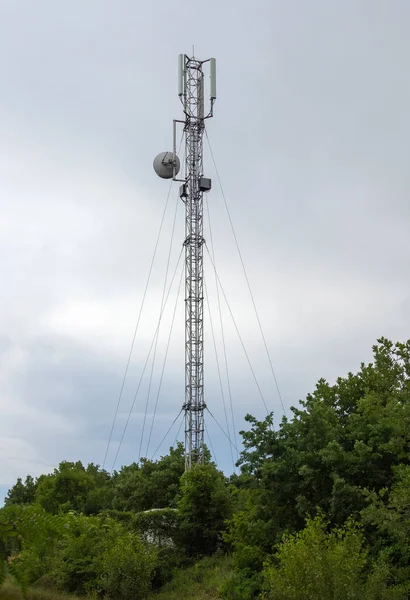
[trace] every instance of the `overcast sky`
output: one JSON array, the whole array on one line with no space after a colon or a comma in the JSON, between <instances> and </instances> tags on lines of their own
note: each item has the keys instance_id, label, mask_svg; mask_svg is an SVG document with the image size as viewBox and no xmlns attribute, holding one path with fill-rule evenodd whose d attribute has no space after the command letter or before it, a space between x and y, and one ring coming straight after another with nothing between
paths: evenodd
<instances>
[{"instance_id":1,"label":"overcast sky","mask_svg":"<svg viewBox=\"0 0 410 600\"><path fill-rule=\"evenodd\" d=\"M177 94L177 55L184 53L217 58L218 99L208 133L285 405L289 407L312 390L320 376L332 381L371 358L371 345L382 335L397 341L410 338L410 204L409 137L410 130L409 35L410 3L406 0L263 0L231 2L186 0L139 2L132 0L0 0L0 411L0 500L19 475L46 473L64 459L102 464L168 188L153 172L152 159L158 152L172 148L172 119L182 116ZM214 179L209 201L217 269L267 404L281 418L282 412L209 152L205 146L205 173ZM177 193L172 189L153 274L106 467L111 467L155 329L159 311ZM183 298L181 293L150 448L152 453L177 415L184 398ZM242 429L247 411L263 418L264 407L225 306L224 319L236 429ZM148 368L115 467L137 460L150 371ZM209 321L206 310L206 400L212 412L226 429ZM179 278L179 269L160 332L146 427L149 431ZM208 415L207 426L218 464L229 473L233 462L225 436ZM223 356L212 266L207 259L205 266L218 351ZM175 269L183 238L183 205L179 206L169 272ZM178 420L158 454L165 453L177 434Z\"/></svg>"}]
</instances>

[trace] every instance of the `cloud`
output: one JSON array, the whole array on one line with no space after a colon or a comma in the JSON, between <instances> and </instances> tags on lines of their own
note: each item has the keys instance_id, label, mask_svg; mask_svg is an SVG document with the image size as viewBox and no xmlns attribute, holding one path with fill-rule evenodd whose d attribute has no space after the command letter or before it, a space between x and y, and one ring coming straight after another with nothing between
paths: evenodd
<instances>
[{"instance_id":1,"label":"cloud","mask_svg":"<svg viewBox=\"0 0 410 600\"><path fill-rule=\"evenodd\" d=\"M402 340L410 326L409 244L408 105L407 63L409 41L403 29L410 11L406 2L347 1L336 5L321 1L239 3L236 10L211 0L198 28L194 5L186 0L140 6L129 0L117 4L93 0L61 7L48 0L35 7L30 1L3 1L0 7L0 67L3 74L0 113L0 368L2 424L0 443L4 464L0 486L6 487L28 472L37 475L64 459L102 462L168 192L168 184L154 177L152 157L172 146L172 119L182 116L176 92L176 58L185 48L186 31L195 31L195 53L202 57L217 56L218 100L208 130L218 174L205 141L205 170L214 182L208 199L213 239L205 213L205 236L211 253L213 240L217 270L268 407L280 417L282 411L224 204L225 195L286 408L307 394L322 375L332 381L371 357L371 346L380 335ZM176 188L171 192L108 462L113 459L154 334L159 315L177 195ZM150 449L160 442L182 405L184 392L184 306L179 302ZM236 427L241 428L247 411L262 417L265 410L222 294L221 302ZM206 402L226 430L226 426L209 318L205 312ZM151 366L149 362L118 462L130 462L137 458ZM160 331L147 423L149 429L179 282L178 276L169 296ZM227 406L230 412L214 274L206 253L205 271ZM222 467L231 470L226 437L209 416L206 425ZM184 236L183 206L180 202L169 273L176 267ZM162 448L175 438L178 421Z\"/></svg>"}]
</instances>

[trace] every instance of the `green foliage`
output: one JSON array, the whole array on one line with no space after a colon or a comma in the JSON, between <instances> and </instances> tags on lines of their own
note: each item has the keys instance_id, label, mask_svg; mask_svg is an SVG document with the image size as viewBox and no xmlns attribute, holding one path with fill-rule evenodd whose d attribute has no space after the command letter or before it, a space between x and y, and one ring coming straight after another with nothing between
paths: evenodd
<instances>
[{"instance_id":1,"label":"green foliage","mask_svg":"<svg viewBox=\"0 0 410 600\"><path fill-rule=\"evenodd\" d=\"M60 593L53 589L34 587L27 590L26 600L80 600L78 596L69 595L64 593ZM9 577L0 589L0 600L23 600L23 596L21 591Z\"/></svg>"},{"instance_id":2,"label":"green foliage","mask_svg":"<svg viewBox=\"0 0 410 600\"><path fill-rule=\"evenodd\" d=\"M0 510L0 523L6 524L8 530L5 535L15 537L19 542L28 544L34 542L39 536L54 535L61 534L63 526L63 521L59 518L49 514L41 506L35 505L10 505Z\"/></svg>"},{"instance_id":3,"label":"green foliage","mask_svg":"<svg viewBox=\"0 0 410 600\"><path fill-rule=\"evenodd\" d=\"M54 549L50 558L48 577L58 589L67 591L71 593L83 594L99 588L99 578L101 574L100 565L100 559L109 546L114 543L119 536L123 534L123 530L120 524L110 519L101 519L97 517L89 517L68 513L65 518L65 534Z\"/></svg>"},{"instance_id":4,"label":"green foliage","mask_svg":"<svg viewBox=\"0 0 410 600\"><path fill-rule=\"evenodd\" d=\"M178 509L181 519L179 539L182 546L189 556L204 556L213 554L222 544L222 533L225 529L225 522L231 515L231 497L223 476L212 464L196 465L181 478L181 494L178 503Z\"/></svg>"},{"instance_id":5,"label":"green foliage","mask_svg":"<svg viewBox=\"0 0 410 600\"><path fill-rule=\"evenodd\" d=\"M37 483L36 500L45 510L53 514L61 512L67 512L72 510L81 512L85 512L90 494L95 493L97 485L96 474L85 469L81 462L74 463L68 462L62 462L52 475L44 475L39 478Z\"/></svg>"},{"instance_id":6,"label":"green foliage","mask_svg":"<svg viewBox=\"0 0 410 600\"><path fill-rule=\"evenodd\" d=\"M22 478L18 478L16 483L9 491L5 500L5 507L13 504L29 504L34 503L37 486L37 484L31 476L28 474L23 485Z\"/></svg>"},{"instance_id":7,"label":"green foliage","mask_svg":"<svg viewBox=\"0 0 410 600\"><path fill-rule=\"evenodd\" d=\"M136 527L149 541L153 542L159 547L166 545L174 546L178 535L178 531L181 521L180 513L175 509L165 508L163 509L155 509L135 514L134 521Z\"/></svg>"},{"instance_id":8,"label":"green foliage","mask_svg":"<svg viewBox=\"0 0 410 600\"><path fill-rule=\"evenodd\" d=\"M10 565L9 572L17 577L22 589L26 589L25 583L41 582L53 585L56 589L78 594L97 593L107 593L112 598L144 598L151 585L151 581L156 564L156 555L152 548L135 533L129 532L118 522L108 517L98 517L78 515L72 512L60 517L49 515L43 511L39 516L45 516L45 522L41 530L37 528L35 536L23 540L21 550ZM115 588L121 591L115 593ZM36 522L40 522L37 515Z\"/></svg>"},{"instance_id":9,"label":"green foliage","mask_svg":"<svg viewBox=\"0 0 410 600\"><path fill-rule=\"evenodd\" d=\"M222 597L221 592L226 582L232 578L232 567L230 558L225 556L207 557L202 559L197 563L191 566L176 571L171 581L165 584L163 588L158 592L148 597L153 600L180 600L184 598L191 600L216 600Z\"/></svg>"},{"instance_id":10,"label":"green foliage","mask_svg":"<svg viewBox=\"0 0 410 600\"><path fill-rule=\"evenodd\" d=\"M362 519L368 528L368 535L374 550L389 556L396 567L407 570L407 574L410 578L409 562L410 558L410 465L399 465L395 470L395 479L390 491L386 488L377 493L373 491L366 491L365 495L369 505L361 512Z\"/></svg>"},{"instance_id":11,"label":"green foliage","mask_svg":"<svg viewBox=\"0 0 410 600\"><path fill-rule=\"evenodd\" d=\"M317 517L313 520L308 520L306 527L302 532L286 537L277 552L273 563L266 566L264 573L265 581L265 593L263 597L267 600L396 600L406 600L409 586L400 586L388 587L390 573L386 564L376 564L374 570L368 571L369 564L368 555L364 542L364 538L358 526L349 520L346 526L327 533L322 517Z\"/></svg>"},{"instance_id":12,"label":"green foliage","mask_svg":"<svg viewBox=\"0 0 410 600\"><path fill-rule=\"evenodd\" d=\"M241 571L236 570L225 580L224 580L219 589L219 597L220 597L226 600L252 600L255 598L260 598L260 591L262 588L263 579L261 574L257 573L251 578Z\"/></svg>"},{"instance_id":13,"label":"green foliage","mask_svg":"<svg viewBox=\"0 0 410 600\"><path fill-rule=\"evenodd\" d=\"M118 538L106 549L101 558L101 574L100 581L102 590L113 600L143 600L151 589L151 581L156 564L156 554L153 549L136 536L129 533Z\"/></svg>"},{"instance_id":14,"label":"green foliage","mask_svg":"<svg viewBox=\"0 0 410 600\"><path fill-rule=\"evenodd\" d=\"M119 473L115 473L113 480L115 488L115 495L113 501L113 508L123 511L140 512L154 508L160 508L175 507L180 483L180 479L184 471L184 447L179 442L176 448L170 448L170 454L155 462L147 459L142 459L139 465L135 463L129 466L123 467Z\"/></svg>"},{"instance_id":15,"label":"green foliage","mask_svg":"<svg viewBox=\"0 0 410 600\"><path fill-rule=\"evenodd\" d=\"M181 522L181 518L177 509L167 508L162 509L153 509L141 513L137 513L134 518L134 525L137 530L146 540L155 545L157 552L157 562L154 575L152 581L152 587L158 588L171 579L174 570L182 565L185 561L184 553L178 545Z\"/></svg>"},{"instance_id":16,"label":"green foliage","mask_svg":"<svg viewBox=\"0 0 410 600\"><path fill-rule=\"evenodd\" d=\"M0 535L7 544L10 553L4 573L10 573L19 585L23 595L25 595L29 578L28 574L21 563L21 558L26 548L32 546L40 539L49 539L61 533L61 523L59 519L48 514L40 507L36 506L12 504L0 510ZM2 583L4 583L4 577Z\"/></svg>"},{"instance_id":17,"label":"green foliage","mask_svg":"<svg viewBox=\"0 0 410 600\"><path fill-rule=\"evenodd\" d=\"M136 598L162 586L167 597L214 598L220 596L228 600L251 600L258 597L265 583L265 598L299 599L354 598L389 600L403 598L410 576L410 342L396 344L382 338L373 349L374 361L332 384L320 379L313 393L275 427L272 415L261 421L247 415L248 430L242 432L244 449L239 462L241 473L225 479L206 454L206 463L185 474L182 443L157 461L143 459L111 475L93 464L63 462L52 474L18 481L9 492L4 509L0 510L0 553L1 557L0 584L11 571L24 589L25 582L49 584L65 591ZM210 563L200 562L204 567L191 568L193 560L214 554L215 550L232 552L229 562L236 572L225 573L217 587L207 584ZM226 558L214 559L214 573ZM184 574L188 572L195 585L190 588ZM318 516L324 514L328 528Z\"/></svg>"},{"instance_id":18,"label":"green foliage","mask_svg":"<svg viewBox=\"0 0 410 600\"><path fill-rule=\"evenodd\" d=\"M27 579L24 574L16 565L13 561L10 561L8 565L8 571L10 575L18 585L19 588L22 593L23 598L27 597L28 586L27 583Z\"/></svg>"},{"instance_id":19,"label":"green foliage","mask_svg":"<svg viewBox=\"0 0 410 600\"><path fill-rule=\"evenodd\" d=\"M116 573L102 557L109 556L112 548L123 549L131 546L134 552L128 562L124 551L123 568L129 570L131 580L135 580L138 568L133 559L143 566L145 558L136 551L144 546L144 555L150 556L149 582L157 586L170 578L173 569L181 563L181 553L177 548L169 549L170 536L174 539L177 519L176 511L167 507L176 504L180 478L184 468L183 448L180 444L157 462L144 460L138 465L126 467L112 477L93 463L85 467L80 463L62 462L52 474L40 477L36 482L28 476L24 484L19 479L9 492L6 509L0 512L0 535L4 557L12 554L13 562L11 568L4 569L4 573L13 571L22 584L40 582L69 592L84 593L104 593L104 585L113 589ZM138 515L130 511L118 510L113 506L126 507L127 503L147 509L163 505L163 510ZM139 532L148 539L152 538L159 547L157 555L148 549ZM147 587L144 583L138 586L141 591ZM46 527L38 521L42 519L48 523ZM121 570L125 580L129 576ZM156 563L151 565L154 554Z\"/></svg>"},{"instance_id":20,"label":"green foliage","mask_svg":"<svg viewBox=\"0 0 410 600\"><path fill-rule=\"evenodd\" d=\"M392 487L396 479L397 468L410 464L410 342L395 345L383 338L373 349L374 363L363 365L357 374L350 373L332 385L323 380L319 381L313 394L308 395L306 401L300 402L301 408L292 408L293 417L290 421L283 419L278 428L274 430L272 414L261 423L249 415L250 430L242 433L245 447L240 460L243 476L239 492L245 500L230 525L228 538L234 550L235 560L240 570L254 573L260 569L264 558L275 552L280 539L286 531L299 531L303 528L306 517L322 509L333 526L342 525L350 517L361 519L362 512L368 505L370 492L377 495ZM390 543L380 527L378 533L385 537L385 542L378 541L380 548Z\"/></svg>"}]
</instances>

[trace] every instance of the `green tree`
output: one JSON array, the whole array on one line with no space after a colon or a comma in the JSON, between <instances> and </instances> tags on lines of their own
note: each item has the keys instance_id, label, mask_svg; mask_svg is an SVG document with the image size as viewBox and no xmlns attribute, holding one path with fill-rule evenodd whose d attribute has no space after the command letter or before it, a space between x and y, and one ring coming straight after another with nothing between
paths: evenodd
<instances>
[{"instance_id":1,"label":"green tree","mask_svg":"<svg viewBox=\"0 0 410 600\"><path fill-rule=\"evenodd\" d=\"M103 554L100 562L101 572L100 579L101 589L113 600L143 600L151 589L151 582L156 566L157 558L155 550L134 534L128 533L116 539L114 543L107 548Z\"/></svg>"},{"instance_id":2,"label":"green tree","mask_svg":"<svg viewBox=\"0 0 410 600\"><path fill-rule=\"evenodd\" d=\"M242 505L231 522L228 539L233 546L235 561L242 572L254 573L262 568L263 560L275 551L284 531L300 531L307 516L315 514L318 508L325 513L333 526L341 525L351 516L360 520L362 510L367 506L366 489L378 494L384 489L390 489L395 480L396 467L410 464L410 342L394 344L383 337L373 349L374 359L369 365L362 364L358 374L350 374L331 385L324 380L319 381L314 392L300 403L300 408L292 408L292 420L283 419L278 428L274 430L272 414L261 423L249 415L250 430L243 432L244 448L240 462L244 479L241 486Z\"/></svg>"},{"instance_id":3,"label":"green tree","mask_svg":"<svg viewBox=\"0 0 410 600\"><path fill-rule=\"evenodd\" d=\"M40 540L47 540L49 547L52 539L62 535L61 523L59 519L48 514L41 508L37 506L21 505L16 504L0 509L0 539L3 543L3 551L5 555L0 565L0 587L3 583L7 572L13 576L20 586L24 594L30 581L29 572L22 563L21 558L26 549L38 544Z\"/></svg>"},{"instance_id":4,"label":"green tree","mask_svg":"<svg viewBox=\"0 0 410 600\"><path fill-rule=\"evenodd\" d=\"M176 498L179 491L180 479L184 471L184 447L179 442L176 448L170 448L170 453L157 461L142 458L139 464L135 463L129 466L123 467L119 473L115 473L113 479L114 488L113 507L118 510L139 512L155 508L175 507Z\"/></svg>"},{"instance_id":5,"label":"green tree","mask_svg":"<svg viewBox=\"0 0 410 600\"><path fill-rule=\"evenodd\" d=\"M16 484L9 490L7 495L5 499L5 506L8 506L12 504L30 504L34 502L36 493L37 485L32 476L27 475L24 484L21 478L18 478Z\"/></svg>"},{"instance_id":6,"label":"green tree","mask_svg":"<svg viewBox=\"0 0 410 600\"><path fill-rule=\"evenodd\" d=\"M375 553L382 553L390 559L400 571L400 575L410 578L410 569L409 565L410 557L410 465L401 465L395 468L395 480L390 490L386 488L378 492L368 490L365 494L369 505L361 512L362 519L368 530L368 536Z\"/></svg>"},{"instance_id":7,"label":"green tree","mask_svg":"<svg viewBox=\"0 0 410 600\"><path fill-rule=\"evenodd\" d=\"M222 545L223 533L226 528L226 521L231 515L231 498L229 490L222 473L218 472L213 464L205 464L196 466L184 474L181 480L181 490L178 505L178 510L181 518L180 539L182 546L190 556L203 556L212 554Z\"/></svg>"},{"instance_id":8,"label":"green tree","mask_svg":"<svg viewBox=\"0 0 410 600\"><path fill-rule=\"evenodd\" d=\"M268 600L406 600L409 586L388 586L389 570L385 564L378 563L371 565L365 545L364 537L358 526L352 522L327 534L325 524L320 516L308 521L305 529L299 533L287 536L279 547L273 562L264 569L265 593L263 597Z\"/></svg>"},{"instance_id":9,"label":"green tree","mask_svg":"<svg viewBox=\"0 0 410 600\"><path fill-rule=\"evenodd\" d=\"M60 512L77 511L89 514L98 512L101 508L107 508L105 498L109 497L108 490L110 478L106 472L101 472L97 466L89 465L86 469L79 460L77 463L63 461L51 475L43 475L38 478L35 499L44 509L53 514Z\"/></svg>"},{"instance_id":10,"label":"green tree","mask_svg":"<svg viewBox=\"0 0 410 600\"><path fill-rule=\"evenodd\" d=\"M58 589L72 593L83 594L99 589L99 579L101 572L99 561L101 556L106 550L123 532L121 525L108 517L103 519L92 516L88 517L69 512L64 518L65 533L52 555L48 577Z\"/></svg>"},{"instance_id":11,"label":"green tree","mask_svg":"<svg viewBox=\"0 0 410 600\"><path fill-rule=\"evenodd\" d=\"M11 564L15 572L20 575L20 580L26 584L41 583L51 585L59 590L83 595L90 594L109 594L111 598L122 597L126 598L126 590L140 588L145 594L155 566L155 554L137 533L130 532L121 524L106 516L102 517L79 515L73 512L58 516L50 515L43 510L32 506L25 513L21 513L20 507L14 507L17 512L7 514L11 523L15 523L15 516L24 515L25 535L14 554ZM120 588L124 595L119 597L117 592L113 592L121 577L124 581ZM135 598L145 597L134 594Z\"/></svg>"}]
</instances>

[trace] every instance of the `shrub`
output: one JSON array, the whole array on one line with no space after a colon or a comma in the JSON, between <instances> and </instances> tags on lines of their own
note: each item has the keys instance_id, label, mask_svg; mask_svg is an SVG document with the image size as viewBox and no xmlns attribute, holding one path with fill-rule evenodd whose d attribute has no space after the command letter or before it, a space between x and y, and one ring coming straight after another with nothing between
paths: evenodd
<instances>
[{"instance_id":1,"label":"shrub","mask_svg":"<svg viewBox=\"0 0 410 600\"><path fill-rule=\"evenodd\" d=\"M196 557L212 555L215 551L223 545L223 533L226 521L231 515L231 497L222 474L211 464L196 466L184 474L181 480L181 494L178 504L178 509L181 519L181 524L179 530L179 544L189 556Z\"/></svg>"},{"instance_id":2,"label":"shrub","mask_svg":"<svg viewBox=\"0 0 410 600\"><path fill-rule=\"evenodd\" d=\"M156 552L133 533L129 533L117 539L104 553L100 563L101 571L100 582L102 590L113 600L143 600L151 589L151 581L156 564Z\"/></svg>"},{"instance_id":3,"label":"shrub","mask_svg":"<svg viewBox=\"0 0 410 600\"><path fill-rule=\"evenodd\" d=\"M308 520L305 529L301 532L285 538L275 557L275 562L266 566L264 573L265 581L264 600L407 600L407 590L399 586L388 587L390 572L387 564L382 562L371 565L364 543L364 538L358 526L349 520L344 527L334 530L328 534L321 516Z\"/></svg>"}]
</instances>

